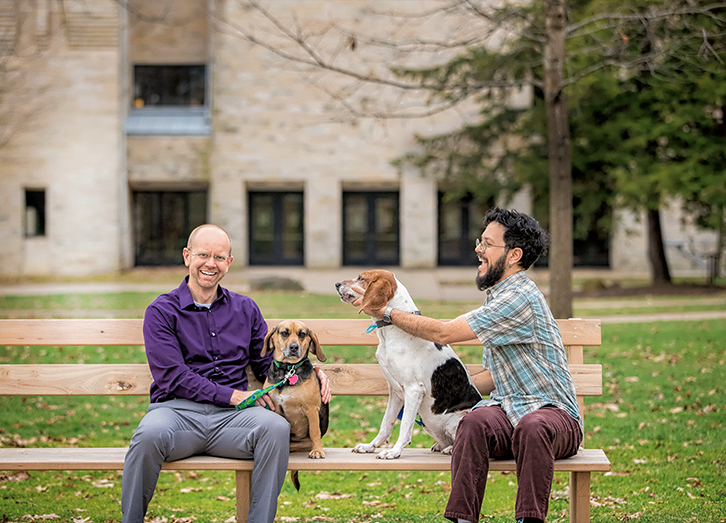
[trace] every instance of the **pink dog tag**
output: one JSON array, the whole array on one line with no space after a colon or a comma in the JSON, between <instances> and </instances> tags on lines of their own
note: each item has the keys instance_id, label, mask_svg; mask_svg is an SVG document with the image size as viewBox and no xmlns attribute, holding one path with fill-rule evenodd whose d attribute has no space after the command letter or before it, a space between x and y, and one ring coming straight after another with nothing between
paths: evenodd
<instances>
[{"instance_id":1,"label":"pink dog tag","mask_svg":"<svg viewBox=\"0 0 726 523\"><path fill-rule=\"evenodd\" d=\"M298 376L296 375L294 375L287 379L290 385L294 385L296 384L298 380Z\"/></svg>"}]
</instances>

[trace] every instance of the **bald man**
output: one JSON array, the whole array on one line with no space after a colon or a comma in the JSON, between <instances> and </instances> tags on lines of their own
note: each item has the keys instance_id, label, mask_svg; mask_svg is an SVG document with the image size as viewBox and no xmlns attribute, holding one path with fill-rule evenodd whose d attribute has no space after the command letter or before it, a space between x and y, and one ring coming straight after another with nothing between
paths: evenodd
<instances>
[{"instance_id":1,"label":"bald man","mask_svg":"<svg viewBox=\"0 0 726 523\"><path fill-rule=\"evenodd\" d=\"M230 291L219 285L233 260L230 237L222 228L208 223L193 230L183 251L183 259L190 272L178 288L155 299L146 310L143 331L148 362L154 379L150 391L150 406L132 438L125 460L122 485L122 523L143 523L163 463L201 454L254 461L248 522L272 523L276 514L277 500L286 474L289 452L289 423L274 412L274 405L266 394L257 399L254 407L238 411L234 407L250 396L245 368L249 365L259 381L263 383L271 362L272 353L260 357L267 326L257 305L251 298ZM321 381L323 402L330 401L329 379L317 368Z\"/></svg>"}]
</instances>

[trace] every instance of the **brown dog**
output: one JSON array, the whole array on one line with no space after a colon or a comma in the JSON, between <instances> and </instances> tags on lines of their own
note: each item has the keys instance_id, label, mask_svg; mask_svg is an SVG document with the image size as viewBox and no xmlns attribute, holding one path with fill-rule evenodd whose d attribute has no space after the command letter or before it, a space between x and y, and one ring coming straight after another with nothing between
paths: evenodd
<instances>
[{"instance_id":1,"label":"brown dog","mask_svg":"<svg viewBox=\"0 0 726 523\"><path fill-rule=\"evenodd\" d=\"M267 334L261 354L263 355L272 350L273 358L264 387L283 382L268 393L275 404L277 413L285 417L290 424L290 448L291 452L302 451L310 451L309 455L311 459L325 458L321 437L327 432L329 408L327 404L322 403L319 380L307 353L313 353L321 363L326 360L316 336L302 321L284 320ZM295 471L293 471L293 481L299 490Z\"/></svg>"}]
</instances>

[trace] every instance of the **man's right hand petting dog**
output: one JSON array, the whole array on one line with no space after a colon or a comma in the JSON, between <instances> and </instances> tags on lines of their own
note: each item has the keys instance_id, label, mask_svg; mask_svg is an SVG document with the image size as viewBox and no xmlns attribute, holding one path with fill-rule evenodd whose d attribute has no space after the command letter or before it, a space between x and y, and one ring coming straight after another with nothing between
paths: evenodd
<instances>
[{"instance_id":1,"label":"man's right hand petting dog","mask_svg":"<svg viewBox=\"0 0 726 523\"><path fill-rule=\"evenodd\" d=\"M416 415L420 415L424 430L437 440L431 450L450 454L459 422L472 406L481 400L481 395L476 388L468 371L450 346L437 344L411 335L386 321L385 315L383 319L374 323L379 340L376 356L389 388L389 400L378 435L369 443L359 443L352 451L366 453L371 452L388 441L402 406L403 412L399 437L393 448L381 450L377 457L383 459L394 459L400 457L403 447L411 442ZM336 288L342 301L353 304L362 299L362 304L376 303L378 307L387 307L411 313L419 313L409 293L390 271L372 270L361 273L357 278L336 283Z\"/></svg>"}]
</instances>

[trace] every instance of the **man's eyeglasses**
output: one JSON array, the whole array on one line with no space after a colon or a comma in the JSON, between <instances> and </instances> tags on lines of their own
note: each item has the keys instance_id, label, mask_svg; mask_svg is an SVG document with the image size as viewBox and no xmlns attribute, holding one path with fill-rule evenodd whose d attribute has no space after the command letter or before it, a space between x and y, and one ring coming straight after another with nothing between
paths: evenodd
<instances>
[{"instance_id":1,"label":"man's eyeglasses","mask_svg":"<svg viewBox=\"0 0 726 523\"><path fill-rule=\"evenodd\" d=\"M205 261L209 260L211 257L216 263L221 263L225 262L229 260L230 256L215 255L213 256L207 253L196 253L188 249L187 249L190 254L199 258Z\"/></svg>"},{"instance_id":2,"label":"man's eyeglasses","mask_svg":"<svg viewBox=\"0 0 726 523\"><path fill-rule=\"evenodd\" d=\"M499 247L506 248L506 245L497 245L489 244L485 241L487 240L482 240L481 238L477 238L475 242L476 244L476 248L480 248L485 252L489 249L487 248L495 247Z\"/></svg>"}]
</instances>

